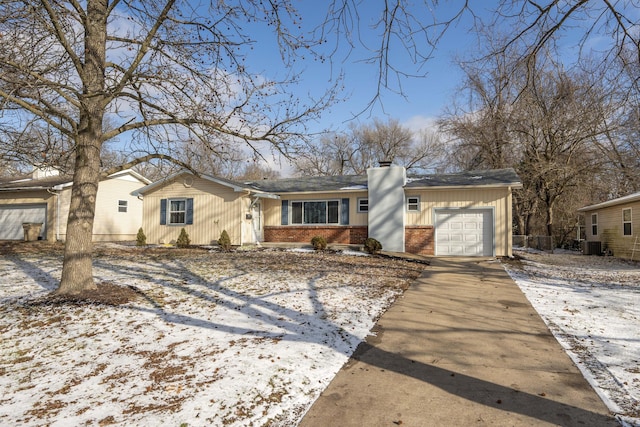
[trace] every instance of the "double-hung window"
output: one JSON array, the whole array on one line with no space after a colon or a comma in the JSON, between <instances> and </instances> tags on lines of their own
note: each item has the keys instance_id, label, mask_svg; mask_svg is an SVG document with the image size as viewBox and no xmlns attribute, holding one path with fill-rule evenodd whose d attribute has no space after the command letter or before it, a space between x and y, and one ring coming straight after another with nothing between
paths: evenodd
<instances>
[{"instance_id":1,"label":"double-hung window","mask_svg":"<svg viewBox=\"0 0 640 427\"><path fill-rule=\"evenodd\" d=\"M632 234L632 208L622 209L623 231L623 235L626 236L631 236Z\"/></svg>"},{"instance_id":2,"label":"double-hung window","mask_svg":"<svg viewBox=\"0 0 640 427\"><path fill-rule=\"evenodd\" d=\"M160 199L160 225L188 225L193 224L194 214L194 198L175 198L173 199Z\"/></svg>"},{"instance_id":3,"label":"double-hung window","mask_svg":"<svg viewBox=\"0 0 640 427\"><path fill-rule=\"evenodd\" d=\"M127 200L118 200L118 212L126 213L127 212L128 202Z\"/></svg>"},{"instance_id":4,"label":"double-hung window","mask_svg":"<svg viewBox=\"0 0 640 427\"><path fill-rule=\"evenodd\" d=\"M339 200L330 200L328 201L296 201L291 203L291 220L292 224L339 224Z\"/></svg>"},{"instance_id":5,"label":"double-hung window","mask_svg":"<svg viewBox=\"0 0 640 427\"><path fill-rule=\"evenodd\" d=\"M591 215L591 231L593 236L597 236L598 234L598 215L599 214L595 213Z\"/></svg>"},{"instance_id":6,"label":"double-hung window","mask_svg":"<svg viewBox=\"0 0 640 427\"><path fill-rule=\"evenodd\" d=\"M173 199L169 201L169 213L168 217L169 219L169 224L186 224L186 199Z\"/></svg>"},{"instance_id":7,"label":"double-hung window","mask_svg":"<svg viewBox=\"0 0 640 427\"><path fill-rule=\"evenodd\" d=\"M366 198L358 198L357 201L358 202L358 206L357 211L360 213L364 213L368 212L368 199Z\"/></svg>"},{"instance_id":8,"label":"double-hung window","mask_svg":"<svg viewBox=\"0 0 640 427\"><path fill-rule=\"evenodd\" d=\"M411 197L407 197L407 211L412 212L418 212L420 209L420 197L418 196L409 196Z\"/></svg>"}]
</instances>

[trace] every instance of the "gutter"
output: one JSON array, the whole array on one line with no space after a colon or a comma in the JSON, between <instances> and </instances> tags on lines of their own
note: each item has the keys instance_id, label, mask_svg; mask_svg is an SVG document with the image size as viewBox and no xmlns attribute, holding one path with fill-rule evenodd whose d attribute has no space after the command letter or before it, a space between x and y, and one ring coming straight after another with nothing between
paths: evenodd
<instances>
[{"instance_id":1,"label":"gutter","mask_svg":"<svg viewBox=\"0 0 640 427\"><path fill-rule=\"evenodd\" d=\"M504 184L496 184L474 185L451 185L429 186L411 186L405 185L403 188L406 190L427 190L450 189L468 189L497 188L518 189L522 189L523 187L522 183L506 183Z\"/></svg>"}]
</instances>

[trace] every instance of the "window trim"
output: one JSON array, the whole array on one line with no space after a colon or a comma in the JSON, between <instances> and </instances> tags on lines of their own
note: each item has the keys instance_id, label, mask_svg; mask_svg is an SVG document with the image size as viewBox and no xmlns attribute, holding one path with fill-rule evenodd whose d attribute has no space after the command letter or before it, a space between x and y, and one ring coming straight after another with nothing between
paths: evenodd
<instances>
[{"instance_id":1,"label":"window trim","mask_svg":"<svg viewBox=\"0 0 640 427\"><path fill-rule=\"evenodd\" d=\"M291 200L288 205L289 213L289 224L296 226L302 226L329 225L327 226L341 225L341 214L343 207L342 199L311 199L309 200ZM305 204L308 203L325 203L325 222L311 223L305 222ZM329 222L329 202L333 202L337 203L337 209L336 222ZM300 222L294 222L294 205L301 205L300 218Z\"/></svg>"},{"instance_id":2,"label":"window trim","mask_svg":"<svg viewBox=\"0 0 640 427\"><path fill-rule=\"evenodd\" d=\"M187 225L187 198L169 198L167 202L167 225ZM172 210L172 202L180 202L180 201L184 202L184 210L180 211L176 211ZM172 213L183 213L183 222L172 222Z\"/></svg>"},{"instance_id":3,"label":"window trim","mask_svg":"<svg viewBox=\"0 0 640 427\"><path fill-rule=\"evenodd\" d=\"M406 199L406 211L409 212L420 212L420 208L421 200L420 196L407 196ZM415 199L415 202L411 202L411 199Z\"/></svg>"},{"instance_id":4,"label":"window trim","mask_svg":"<svg viewBox=\"0 0 640 427\"><path fill-rule=\"evenodd\" d=\"M368 213L369 205L369 203L368 198L364 197L360 197L358 198L357 199L357 212L360 213Z\"/></svg>"},{"instance_id":5,"label":"window trim","mask_svg":"<svg viewBox=\"0 0 640 427\"><path fill-rule=\"evenodd\" d=\"M592 236L598 236L598 213L592 213L591 216L591 232ZM594 220L595 218L595 222Z\"/></svg>"},{"instance_id":6,"label":"window trim","mask_svg":"<svg viewBox=\"0 0 640 427\"><path fill-rule=\"evenodd\" d=\"M128 211L128 201L126 200L118 200L118 212L121 213L127 213Z\"/></svg>"},{"instance_id":7,"label":"window trim","mask_svg":"<svg viewBox=\"0 0 640 427\"><path fill-rule=\"evenodd\" d=\"M630 207L628 208L623 208L622 211L622 230L623 236L633 236L632 213L632 208ZM629 211L629 220L625 221L625 211ZM629 233L626 233L625 225L629 224Z\"/></svg>"}]
</instances>

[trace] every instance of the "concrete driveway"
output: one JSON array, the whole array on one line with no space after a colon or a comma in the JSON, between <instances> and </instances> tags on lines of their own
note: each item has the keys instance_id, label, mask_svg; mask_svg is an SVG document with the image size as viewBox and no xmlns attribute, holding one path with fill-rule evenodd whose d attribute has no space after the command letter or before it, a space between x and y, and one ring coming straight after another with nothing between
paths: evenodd
<instances>
[{"instance_id":1,"label":"concrete driveway","mask_svg":"<svg viewBox=\"0 0 640 427\"><path fill-rule=\"evenodd\" d=\"M374 329L377 335L361 345L302 420L299 427L326 426L461 426L480 425L505 426L619 426L606 407L555 339L520 290L495 259L452 259L434 258L424 273L383 316Z\"/></svg>"}]
</instances>

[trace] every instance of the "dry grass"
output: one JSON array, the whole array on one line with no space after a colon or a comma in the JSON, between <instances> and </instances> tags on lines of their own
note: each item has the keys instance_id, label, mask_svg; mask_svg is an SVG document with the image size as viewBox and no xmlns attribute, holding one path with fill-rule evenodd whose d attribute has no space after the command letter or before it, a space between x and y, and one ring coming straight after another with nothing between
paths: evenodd
<instances>
[{"instance_id":1,"label":"dry grass","mask_svg":"<svg viewBox=\"0 0 640 427\"><path fill-rule=\"evenodd\" d=\"M30 288L13 286L0 303L0 374L8 381L0 403L0 424L48 425L72 416L76 422L98 425L125 425L143 420L167 420L215 425L283 425L304 411L304 403L290 403L305 394L311 402L331 378L313 379L313 371L321 371L325 362L317 353L345 352L346 343L355 349L354 331L381 315L380 307L388 306L421 272L425 265L379 257L346 256L334 253L300 253L278 250L219 252L206 249L143 248L108 244L96 246L94 262L99 291L72 297L62 297L53 292L62 264L62 246L40 242L0 243L0 273L18 267L28 272L23 278L11 276L5 280L31 282ZM235 396L233 389L224 390L229 384L260 379L262 383ZM296 344L310 350L282 353L282 349ZM299 371L310 368L310 373L299 384ZM238 312L246 324L232 324ZM284 412L277 408L289 404Z\"/></svg>"}]
</instances>

